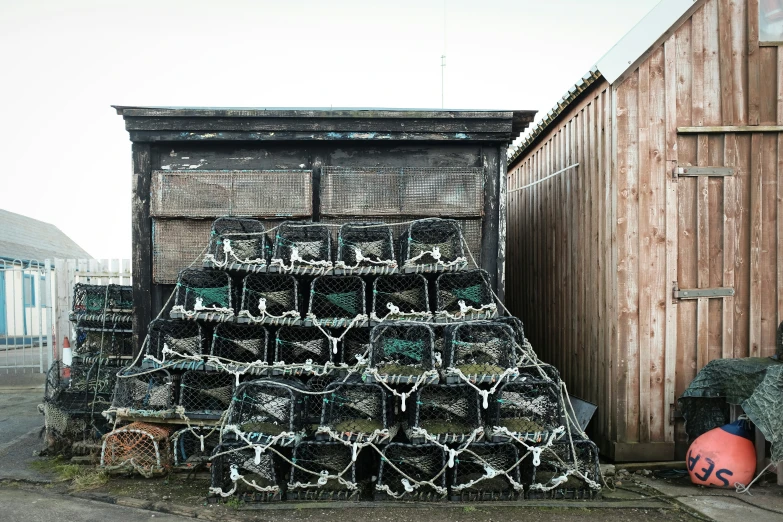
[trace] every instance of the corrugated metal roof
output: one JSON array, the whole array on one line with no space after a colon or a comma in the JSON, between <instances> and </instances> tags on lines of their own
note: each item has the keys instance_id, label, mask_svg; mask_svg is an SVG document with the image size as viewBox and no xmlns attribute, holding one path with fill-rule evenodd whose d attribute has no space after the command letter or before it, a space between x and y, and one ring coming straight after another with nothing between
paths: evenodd
<instances>
[{"instance_id":1,"label":"corrugated metal roof","mask_svg":"<svg viewBox=\"0 0 783 522\"><path fill-rule=\"evenodd\" d=\"M42 261L46 259L63 258L92 259L90 255L59 229L54 225L4 210L0 210L0 258L21 260L25 261L34 260Z\"/></svg>"}]
</instances>

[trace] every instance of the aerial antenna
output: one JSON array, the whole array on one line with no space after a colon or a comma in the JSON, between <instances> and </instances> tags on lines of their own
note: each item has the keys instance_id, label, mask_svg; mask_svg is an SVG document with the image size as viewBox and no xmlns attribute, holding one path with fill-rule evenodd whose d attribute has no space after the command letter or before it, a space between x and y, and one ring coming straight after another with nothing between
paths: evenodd
<instances>
[{"instance_id":1,"label":"aerial antenna","mask_svg":"<svg viewBox=\"0 0 783 522\"><path fill-rule=\"evenodd\" d=\"M443 52L441 56L441 108L444 108L445 77L446 55L446 0L444 0L443 5L443 35L444 39L443 44Z\"/></svg>"}]
</instances>

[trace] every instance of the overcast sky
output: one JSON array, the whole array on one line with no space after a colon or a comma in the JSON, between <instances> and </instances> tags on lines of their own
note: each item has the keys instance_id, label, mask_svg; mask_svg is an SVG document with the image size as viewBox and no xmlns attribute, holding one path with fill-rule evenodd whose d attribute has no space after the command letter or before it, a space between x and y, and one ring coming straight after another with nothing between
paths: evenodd
<instances>
[{"instance_id":1,"label":"overcast sky","mask_svg":"<svg viewBox=\"0 0 783 522\"><path fill-rule=\"evenodd\" d=\"M2 93L0 136L0 208L55 224L95 257L130 257L131 147L121 119L109 105L384 107L427 108L441 107L441 54L446 54L445 107L457 109L531 109L545 112L659 0L445 0L432 0L357 1L173 0L0 0L0 89Z\"/></svg>"}]
</instances>

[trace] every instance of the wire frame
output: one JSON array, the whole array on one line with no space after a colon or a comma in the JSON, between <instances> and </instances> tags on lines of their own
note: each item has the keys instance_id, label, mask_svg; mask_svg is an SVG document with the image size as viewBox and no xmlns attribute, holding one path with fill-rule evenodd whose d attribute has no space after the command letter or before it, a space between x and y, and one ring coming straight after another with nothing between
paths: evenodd
<instances>
[{"instance_id":1,"label":"wire frame","mask_svg":"<svg viewBox=\"0 0 783 522\"><path fill-rule=\"evenodd\" d=\"M429 308L429 299L426 279L420 274L396 274L377 277L373 284L372 309L372 319L374 323L392 320L419 321L430 321L432 317Z\"/></svg>"},{"instance_id":2,"label":"wire frame","mask_svg":"<svg viewBox=\"0 0 783 522\"><path fill-rule=\"evenodd\" d=\"M496 322L507 325L512 329L516 345L515 349L517 365L522 366L538 359L532 350L526 348L527 342L522 321L518 318L514 316L502 316L495 319Z\"/></svg>"},{"instance_id":3,"label":"wire frame","mask_svg":"<svg viewBox=\"0 0 783 522\"><path fill-rule=\"evenodd\" d=\"M315 372L329 362L332 355L332 345L326 337L319 329L296 326L283 326L278 329L275 341L274 363L284 364L286 368L274 367L273 371L279 375L302 375Z\"/></svg>"},{"instance_id":4,"label":"wire frame","mask_svg":"<svg viewBox=\"0 0 783 522\"><path fill-rule=\"evenodd\" d=\"M180 272L176 286L174 307L171 313L172 319L195 319L221 321L233 316L233 297L232 282L230 276L225 272L200 269L185 269Z\"/></svg>"},{"instance_id":5,"label":"wire frame","mask_svg":"<svg viewBox=\"0 0 783 522\"><path fill-rule=\"evenodd\" d=\"M264 224L256 219L222 217L215 220L212 225L208 253L212 256L205 258L205 266L230 270L249 271L264 270L272 249L267 243ZM229 251L225 250L228 245Z\"/></svg>"},{"instance_id":6,"label":"wire frame","mask_svg":"<svg viewBox=\"0 0 783 522\"><path fill-rule=\"evenodd\" d=\"M414 323L393 323L378 325L372 329L370 348L370 367L376 370L382 379L388 382L398 382L403 383L414 382L426 372L434 369L433 356L433 330L427 325Z\"/></svg>"},{"instance_id":7,"label":"wire frame","mask_svg":"<svg viewBox=\"0 0 783 522\"><path fill-rule=\"evenodd\" d=\"M508 436L498 430L505 429L516 437L531 440L538 440L562 425L563 410L558 383L532 375L524 375L516 380L502 384L490 400L490 408L488 416L488 431L494 441L508 440Z\"/></svg>"},{"instance_id":8,"label":"wire frame","mask_svg":"<svg viewBox=\"0 0 783 522\"><path fill-rule=\"evenodd\" d=\"M382 223L346 223L339 228L337 256L340 273L351 274L380 274L389 273L396 270L396 265L393 236L390 227Z\"/></svg>"},{"instance_id":9,"label":"wire frame","mask_svg":"<svg viewBox=\"0 0 783 522\"><path fill-rule=\"evenodd\" d=\"M595 484L600 484L601 479L599 463L599 454L597 446L591 440L573 440L573 450L568 440L564 439L555 442L549 447L543 449L540 456L540 463L535 469L535 482L527 492L527 497L531 499L594 499L600 496L600 487L592 487L580 475L586 477ZM565 482L551 489L545 490L553 485L553 480L563 476L567 471L573 469L577 470L579 474L570 474ZM543 490L538 486L544 486Z\"/></svg>"},{"instance_id":10,"label":"wire frame","mask_svg":"<svg viewBox=\"0 0 783 522\"><path fill-rule=\"evenodd\" d=\"M277 465L274 453L270 451L258 453L252 448L241 442L224 442L216 447L213 452L211 470L211 487L222 492L222 496L232 496L248 503L277 501L281 500L280 483L276 469Z\"/></svg>"},{"instance_id":11,"label":"wire frame","mask_svg":"<svg viewBox=\"0 0 783 522\"><path fill-rule=\"evenodd\" d=\"M460 443L468 440L475 431L483 426L481 403L478 391L472 386L465 384L431 384L418 389L409 397L407 406L408 424L406 432L412 443L425 443L426 439L423 434L418 434L416 428L423 430L443 443ZM473 440L479 440L483 437L483 433L475 435Z\"/></svg>"},{"instance_id":12,"label":"wire frame","mask_svg":"<svg viewBox=\"0 0 783 522\"><path fill-rule=\"evenodd\" d=\"M243 281L241 303L238 322L248 322L279 325L289 325L300 324L300 303L298 282L294 276L279 274L250 274Z\"/></svg>"},{"instance_id":13,"label":"wire frame","mask_svg":"<svg viewBox=\"0 0 783 522\"><path fill-rule=\"evenodd\" d=\"M314 279L311 286L308 316L313 322L317 321L319 325L335 327L346 326L354 321L358 316L366 316L365 289L365 283L359 276L321 276Z\"/></svg>"},{"instance_id":14,"label":"wire frame","mask_svg":"<svg viewBox=\"0 0 783 522\"><path fill-rule=\"evenodd\" d=\"M306 388L308 393L304 395L306 410L306 417L305 421L308 434L314 436L321 423L324 397L326 396L326 390L328 386L335 382L335 377L326 373L325 375L314 375L309 378L306 383Z\"/></svg>"},{"instance_id":15,"label":"wire frame","mask_svg":"<svg viewBox=\"0 0 783 522\"><path fill-rule=\"evenodd\" d=\"M156 358L160 361L167 360L176 360L179 356L169 353L164 353L164 347L184 356L201 356L204 352L204 347L202 327L194 322L190 322L160 319L156 319L151 322L148 328L148 338L146 350L146 354Z\"/></svg>"},{"instance_id":16,"label":"wire frame","mask_svg":"<svg viewBox=\"0 0 783 522\"><path fill-rule=\"evenodd\" d=\"M72 309L75 314L132 313L133 303L131 286L111 284L107 285L97 285L78 283L74 285L73 305Z\"/></svg>"},{"instance_id":17,"label":"wire frame","mask_svg":"<svg viewBox=\"0 0 783 522\"><path fill-rule=\"evenodd\" d=\"M143 422L135 422L117 429L105 436L101 454L101 466L111 468L126 468L130 471L136 471L146 476L156 472L163 472L171 467L171 460L169 438L172 429Z\"/></svg>"},{"instance_id":18,"label":"wire frame","mask_svg":"<svg viewBox=\"0 0 783 522\"><path fill-rule=\"evenodd\" d=\"M356 480L356 465L351 447L339 442L302 441L294 447L289 481L287 489L287 500L358 500L359 492ZM347 484L338 480L335 476L341 477Z\"/></svg>"},{"instance_id":19,"label":"wire frame","mask_svg":"<svg viewBox=\"0 0 783 522\"><path fill-rule=\"evenodd\" d=\"M242 383L237 387L227 414L226 424L234 426L249 439L255 442L261 442L285 432L300 433L304 428L306 407L304 395L305 387L297 381L289 380L259 379ZM291 443L294 438L287 438L279 443ZM224 432L224 437L231 434Z\"/></svg>"},{"instance_id":20,"label":"wire frame","mask_svg":"<svg viewBox=\"0 0 783 522\"><path fill-rule=\"evenodd\" d=\"M370 341L372 328L367 327L355 327L348 330L342 340L338 356L333 354L333 361L341 363L353 368L363 367L369 358L370 352Z\"/></svg>"},{"instance_id":21,"label":"wire frame","mask_svg":"<svg viewBox=\"0 0 783 522\"><path fill-rule=\"evenodd\" d=\"M430 218L412 222L401 238L401 260L404 272L432 272L450 270L463 270L467 265L463 245L463 238L459 225L456 221L448 219Z\"/></svg>"},{"instance_id":22,"label":"wire frame","mask_svg":"<svg viewBox=\"0 0 783 522\"><path fill-rule=\"evenodd\" d=\"M173 409L175 402L173 379L167 370L162 369L151 371L136 367L132 367L124 370L122 375L118 377L111 407L137 413L152 412L161 412Z\"/></svg>"},{"instance_id":23,"label":"wire frame","mask_svg":"<svg viewBox=\"0 0 783 522\"><path fill-rule=\"evenodd\" d=\"M270 271L283 271L295 273L323 273L326 269L330 269L332 260L331 234L326 226L309 222L286 221L278 227L275 238Z\"/></svg>"},{"instance_id":24,"label":"wire frame","mask_svg":"<svg viewBox=\"0 0 783 522\"><path fill-rule=\"evenodd\" d=\"M383 450L376 488L375 500L434 501L446 500L446 471L447 463L444 449L440 446L433 444L424 444L416 445L400 443L390 443ZM429 484L422 484L411 491L407 491L405 486L429 481L439 487L438 491ZM386 486L391 490L391 495L385 491Z\"/></svg>"},{"instance_id":25,"label":"wire frame","mask_svg":"<svg viewBox=\"0 0 783 522\"><path fill-rule=\"evenodd\" d=\"M327 427L334 432L339 433L341 439L351 441L361 441L366 439L378 430L392 430L396 433L394 410L395 403L394 398L384 387L378 384L366 383L353 379L346 382L334 382L326 388L327 393L323 396L323 412L321 425Z\"/></svg>"},{"instance_id":26,"label":"wire frame","mask_svg":"<svg viewBox=\"0 0 783 522\"><path fill-rule=\"evenodd\" d=\"M462 378L454 374L449 375L449 370L459 370L470 382L494 382L498 380L506 369L516 367L516 345L511 328L501 323L482 321L476 321L450 325L445 330L446 337L444 365L446 368L447 382L459 382Z\"/></svg>"},{"instance_id":27,"label":"wire frame","mask_svg":"<svg viewBox=\"0 0 783 522\"><path fill-rule=\"evenodd\" d=\"M190 418L198 418L219 419L228 408L233 396L235 379L231 374L191 370L183 373L180 382L179 404L184 410L185 415Z\"/></svg>"},{"instance_id":28,"label":"wire frame","mask_svg":"<svg viewBox=\"0 0 783 522\"><path fill-rule=\"evenodd\" d=\"M211 355L227 361L242 363L252 363L256 361L267 361L268 341L268 330L261 326L226 323L222 323L215 326L213 333L211 348Z\"/></svg>"},{"instance_id":29,"label":"wire frame","mask_svg":"<svg viewBox=\"0 0 783 522\"><path fill-rule=\"evenodd\" d=\"M454 501L478 501L517 500L523 492L518 489L521 485L519 454L515 446L509 443L473 443L455 459L451 485L452 494L450 498Z\"/></svg>"},{"instance_id":30,"label":"wire frame","mask_svg":"<svg viewBox=\"0 0 783 522\"><path fill-rule=\"evenodd\" d=\"M436 320L443 322L490 319L495 318L497 314L487 273L483 270L470 270L461 272L441 274L436 281Z\"/></svg>"},{"instance_id":31,"label":"wire frame","mask_svg":"<svg viewBox=\"0 0 783 522\"><path fill-rule=\"evenodd\" d=\"M171 451L175 466L195 466L208 462L214 450L220 444L220 431L213 427L195 426L181 429L173 433L171 437Z\"/></svg>"}]
</instances>

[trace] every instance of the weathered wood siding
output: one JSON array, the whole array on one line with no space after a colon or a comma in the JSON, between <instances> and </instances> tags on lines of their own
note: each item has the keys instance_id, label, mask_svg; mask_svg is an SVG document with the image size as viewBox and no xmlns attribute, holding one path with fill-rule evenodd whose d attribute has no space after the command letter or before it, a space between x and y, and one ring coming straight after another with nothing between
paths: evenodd
<instances>
[{"instance_id":1,"label":"weathered wood siding","mask_svg":"<svg viewBox=\"0 0 783 522\"><path fill-rule=\"evenodd\" d=\"M777 216L783 189L783 133L740 130L729 133L677 133L680 127L783 125L783 54L779 47L758 47L757 0L705 0L616 82L584 97L510 169L510 190L546 175L576 157L580 168L511 195L508 301L527 323L534 344L544 358L559 366L573 393L600 405L593 431L605 450L619 459L666 457L677 442L677 455L683 455L686 445L682 421L671 422L673 404L701 368L713 358L773 355L776 327L783 317L783 221ZM727 287L736 290L733 297L673 300L674 283L682 289ZM735 176L674 177L675 167L735 167Z\"/></svg>"}]
</instances>

